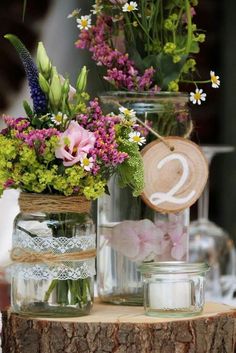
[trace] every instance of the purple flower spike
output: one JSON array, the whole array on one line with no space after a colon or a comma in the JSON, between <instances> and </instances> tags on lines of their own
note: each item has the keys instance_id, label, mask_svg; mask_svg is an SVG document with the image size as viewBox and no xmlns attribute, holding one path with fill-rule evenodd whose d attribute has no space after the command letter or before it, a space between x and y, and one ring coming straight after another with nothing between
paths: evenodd
<instances>
[{"instance_id":1,"label":"purple flower spike","mask_svg":"<svg viewBox=\"0 0 236 353\"><path fill-rule=\"evenodd\" d=\"M30 89L31 97L33 101L34 113L37 114L45 114L47 111L47 100L45 95L39 86L38 77L39 76L37 68L30 54L22 42L15 36L11 34L7 34L4 38L8 39L15 48L19 55L24 67L27 76Z\"/></svg>"}]
</instances>

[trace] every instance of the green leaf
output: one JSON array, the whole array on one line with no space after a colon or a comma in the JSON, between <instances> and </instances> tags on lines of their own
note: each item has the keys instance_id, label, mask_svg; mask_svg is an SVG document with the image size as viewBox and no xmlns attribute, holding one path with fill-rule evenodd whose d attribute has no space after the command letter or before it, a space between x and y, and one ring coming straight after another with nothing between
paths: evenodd
<instances>
[{"instance_id":1,"label":"green leaf","mask_svg":"<svg viewBox=\"0 0 236 353\"><path fill-rule=\"evenodd\" d=\"M168 88L168 86L169 82L173 81L179 78L182 68L188 56L187 54L183 55L181 55L181 60L177 63L173 63L173 59L172 56L161 53L156 57L156 66L153 66L157 68L156 70L155 77L155 78L159 86L164 90Z\"/></svg>"},{"instance_id":2,"label":"green leaf","mask_svg":"<svg viewBox=\"0 0 236 353\"><path fill-rule=\"evenodd\" d=\"M192 41L190 48L190 53L195 53L195 54L199 53L200 50L199 43L195 41Z\"/></svg>"},{"instance_id":3,"label":"green leaf","mask_svg":"<svg viewBox=\"0 0 236 353\"><path fill-rule=\"evenodd\" d=\"M156 71L158 69L157 64L157 57L159 56L155 55L148 55L150 56L146 56L143 60L143 61L145 68L148 68L152 66Z\"/></svg>"},{"instance_id":4,"label":"green leaf","mask_svg":"<svg viewBox=\"0 0 236 353\"><path fill-rule=\"evenodd\" d=\"M22 19L22 22L24 22L26 10L27 2L27 0L24 0L23 3Z\"/></svg>"},{"instance_id":5,"label":"green leaf","mask_svg":"<svg viewBox=\"0 0 236 353\"><path fill-rule=\"evenodd\" d=\"M129 55L129 58L135 62L135 66L138 70L143 71L144 71L146 67L144 63L144 61L138 51L134 45L132 45L129 43L127 47L128 49L127 51Z\"/></svg>"},{"instance_id":6,"label":"green leaf","mask_svg":"<svg viewBox=\"0 0 236 353\"><path fill-rule=\"evenodd\" d=\"M28 102L24 100L23 102L23 106L26 113L29 118L32 118L33 116L34 115L32 110Z\"/></svg>"}]
</instances>

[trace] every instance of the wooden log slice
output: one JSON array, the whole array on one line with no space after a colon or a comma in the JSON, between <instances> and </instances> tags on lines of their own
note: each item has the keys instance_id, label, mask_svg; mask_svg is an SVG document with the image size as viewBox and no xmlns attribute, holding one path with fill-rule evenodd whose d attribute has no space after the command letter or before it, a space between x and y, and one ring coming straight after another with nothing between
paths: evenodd
<instances>
[{"instance_id":1,"label":"wooden log slice","mask_svg":"<svg viewBox=\"0 0 236 353\"><path fill-rule=\"evenodd\" d=\"M2 353L110 353L230 353L234 353L236 349L236 309L220 304L208 303L201 315L191 318L173 319L148 317L143 314L143 309L139 307L126 307L101 304L95 304L92 314L86 317L61 319L45 319L23 317L12 313L3 312Z\"/></svg>"},{"instance_id":2,"label":"wooden log slice","mask_svg":"<svg viewBox=\"0 0 236 353\"><path fill-rule=\"evenodd\" d=\"M165 138L165 142L158 140L152 142L145 146L141 153L143 158L144 170L144 180L145 184L142 195L143 200L150 207L159 212L165 213L178 212L183 210L193 205L200 196L206 184L208 176L208 163L202 151L198 145L184 138L170 136Z\"/></svg>"}]
</instances>

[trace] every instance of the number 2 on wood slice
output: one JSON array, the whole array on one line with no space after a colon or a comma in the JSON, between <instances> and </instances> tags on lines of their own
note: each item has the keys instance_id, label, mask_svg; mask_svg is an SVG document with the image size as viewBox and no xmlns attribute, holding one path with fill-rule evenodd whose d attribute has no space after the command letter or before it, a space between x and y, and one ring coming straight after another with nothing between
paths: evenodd
<instances>
[{"instance_id":1,"label":"number 2 on wood slice","mask_svg":"<svg viewBox=\"0 0 236 353\"><path fill-rule=\"evenodd\" d=\"M155 141L145 147L142 152L144 165L145 187L142 196L143 200L151 207L158 211L167 213L180 211L190 206L199 198L207 180L208 174L208 167L207 162L202 152L198 146L192 142L183 138L177 137L169 137L165 140L173 147L173 151L164 143L160 141Z\"/></svg>"},{"instance_id":2,"label":"number 2 on wood slice","mask_svg":"<svg viewBox=\"0 0 236 353\"><path fill-rule=\"evenodd\" d=\"M173 153L160 161L157 166L158 169L161 169L163 165L174 160L179 160L182 166L183 170L182 176L175 186L170 190L167 192L157 192L151 195L149 200L152 204L157 206L158 205L164 202L169 202L177 204L183 204L191 200L194 195L195 195L196 191L194 190L190 191L190 192L187 196L180 198L174 196L184 185L188 178L189 174L189 167L186 158L179 154L175 153Z\"/></svg>"}]
</instances>

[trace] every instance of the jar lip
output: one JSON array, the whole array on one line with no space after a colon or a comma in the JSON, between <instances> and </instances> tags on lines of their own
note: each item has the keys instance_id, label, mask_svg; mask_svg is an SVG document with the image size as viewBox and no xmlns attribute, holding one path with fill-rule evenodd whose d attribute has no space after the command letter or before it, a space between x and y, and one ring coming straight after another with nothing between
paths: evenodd
<instances>
[{"instance_id":1,"label":"jar lip","mask_svg":"<svg viewBox=\"0 0 236 353\"><path fill-rule=\"evenodd\" d=\"M179 92L161 91L157 92L153 91L137 91L139 92L133 91L108 91L106 92L101 92L99 95L99 97L110 97L108 96L117 97L131 97L129 98L136 97L147 97L151 98L156 97L166 98L173 97L181 97L185 98L188 97L188 93L184 92Z\"/></svg>"},{"instance_id":2,"label":"jar lip","mask_svg":"<svg viewBox=\"0 0 236 353\"><path fill-rule=\"evenodd\" d=\"M181 261L171 261L169 262L152 262L142 263L139 267L139 271L143 274L147 273L160 274L170 274L174 273L178 274L185 273L198 273L207 272L210 268L210 266L206 263L192 263Z\"/></svg>"}]
</instances>

